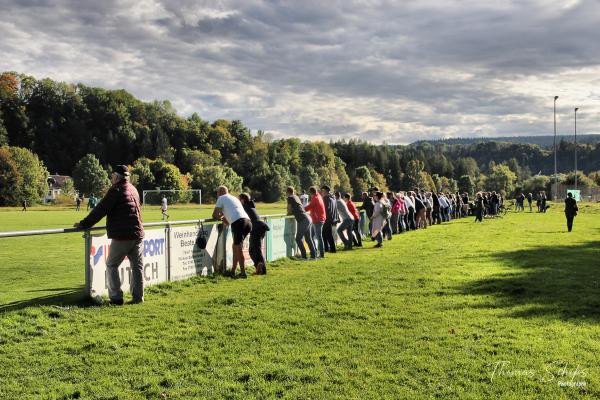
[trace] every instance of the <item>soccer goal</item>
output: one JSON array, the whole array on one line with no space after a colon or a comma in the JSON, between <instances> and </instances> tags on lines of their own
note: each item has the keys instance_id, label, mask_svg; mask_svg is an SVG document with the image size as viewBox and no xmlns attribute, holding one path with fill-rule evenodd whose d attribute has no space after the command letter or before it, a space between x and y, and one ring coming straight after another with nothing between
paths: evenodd
<instances>
[{"instance_id":1,"label":"soccer goal","mask_svg":"<svg viewBox=\"0 0 600 400\"><path fill-rule=\"evenodd\" d=\"M190 203L201 204L201 189L175 190L167 190L157 189L155 190L143 190L142 197L142 202L143 206L148 205L160 205L163 197L166 197L169 205L176 204L183 204Z\"/></svg>"}]
</instances>

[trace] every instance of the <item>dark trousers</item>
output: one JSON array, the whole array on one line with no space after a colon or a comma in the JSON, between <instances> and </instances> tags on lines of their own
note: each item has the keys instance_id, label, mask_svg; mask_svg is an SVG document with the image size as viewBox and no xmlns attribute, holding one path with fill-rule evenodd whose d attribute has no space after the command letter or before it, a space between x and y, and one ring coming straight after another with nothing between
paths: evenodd
<instances>
[{"instance_id":1,"label":"dark trousers","mask_svg":"<svg viewBox=\"0 0 600 400\"><path fill-rule=\"evenodd\" d=\"M265 235L264 233L259 234L255 232L251 232L249 239L249 254L255 266L261 263L264 267L264 273L266 273L266 265L264 257L262 251L262 241Z\"/></svg>"},{"instance_id":2,"label":"dark trousers","mask_svg":"<svg viewBox=\"0 0 600 400\"><path fill-rule=\"evenodd\" d=\"M476 217L475 222L482 222L483 214L482 210L477 210L475 211L475 215Z\"/></svg>"},{"instance_id":3,"label":"dark trousers","mask_svg":"<svg viewBox=\"0 0 600 400\"><path fill-rule=\"evenodd\" d=\"M330 221L326 220L323 226L323 239L324 243L325 251L332 252L336 252L336 248L335 241L333 235L333 225Z\"/></svg>"},{"instance_id":4,"label":"dark trousers","mask_svg":"<svg viewBox=\"0 0 600 400\"><path fill-rule=\"evenodd\" d=\"M439 206L435 207L435 205L432 212L432 217L434 225L435 224L441 224L442 220L441 219L440 207Z\"/></svg>"},{"instance_id":5,"label":"dark trousers","mask_svg":"<svg viewBox=\"0 0 600 400\"><path fill-rule=\"evenodd\" d=\"M410 230L414 230L416 229L415 218L415 210L413 207L409 207L408 210L408 225Z\"/></svg>"},{"instance_id":6,"label":"dark trousers","mask_svg":"<svg viewBox=\"0 0 600 400\"><path fill-rule=\"evenodd\" d=\"M353 245L356 246L362 246L362 240L360 232L360 221L355 219L353 228L354 236L352 237Z\"/></svg>"},{"instance_id":7,"label":"dark trousers","mask_svg":"<svg viewBox=\"0 0 600 400\"><path fill-rule=\"evenodd\" d=\"M573 223L575 215L569 214L564 214L566 215L567 223L567 227L569 232L571 232L572 231Z\"/></svg>"}]
</instances>

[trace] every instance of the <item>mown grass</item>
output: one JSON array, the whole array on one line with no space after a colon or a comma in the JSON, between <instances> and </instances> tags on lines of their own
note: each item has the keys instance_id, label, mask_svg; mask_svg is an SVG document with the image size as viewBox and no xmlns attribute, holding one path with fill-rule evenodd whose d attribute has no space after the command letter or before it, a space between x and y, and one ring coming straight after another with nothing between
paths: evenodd
<instances>
[{"instance_id":1,"label":"mown grass","mask_svg":"<svg viewBox=\"0 0 600 400\"><path fill-rule=\"evenodd\" d=\"M35 236L24 238L0 238L0 310L42 303L57 303L68 304L81 301L84 278L84 244L81 233ZM74 207L50 207L40 206L31 208L26 212L21 212L19 208L0 208L0 231L8 231L65 228L70 227L88 214L86 210L76 211ZM204 218L210 218L212 210L210 205L185 205L170 207L169 212L170 220L188 220ZM284 203L266 204L258 203L258 209L264 215L285 213ZM160 208L156 206L144 207L142 211L144 222L160 221L162 217ZM98 226L104 225L104 220L99 222Z\"/></svg>"},{"instance_id":2,"label":"mown grass","mask_svg":"<svg viewBox=\"0 0 600 400\"><path fill-rule=\"evenodd\" d=\"M600 292L598 206L582 207L573 233L565 233L564 217L556 207L547 214L511 214L503 219L474 224L470 218L395 237L381 249L366 248L335 254L315 263L286 260L271 266L268 276L236 281L212 276L150 288L144 305L119 307L35 306L6 311L0 317L0 398L95 398L99 399L192 398L444 398L599 398ZM586 383L583 387L560 387L558 381ZM49 273L47 280L59 279Z\"/></svg>"}]
</instances>

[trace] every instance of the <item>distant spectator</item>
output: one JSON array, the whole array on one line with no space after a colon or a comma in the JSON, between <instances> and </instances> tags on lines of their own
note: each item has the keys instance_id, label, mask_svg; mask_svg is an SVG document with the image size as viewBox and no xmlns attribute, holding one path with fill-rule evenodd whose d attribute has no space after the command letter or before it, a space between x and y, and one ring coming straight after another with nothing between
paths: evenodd
<instances>
[{"instance_id":1,"label":"distant spectator","mask_svg":"<svg viewBox=\"0 0 600 400\"><path fill-rule=\"evenodd\" d=\"M406 230L412 230L416 229L415 221L414 217L415 213L415 210L414 203L410 195L408 193L404 195L405 208L407 209L407 213L405 221L406 223Z\"/></svg>"},{"instance_id":2,"label":"distant spectator","mask_svg":"<svg viewBox=\"0 0 600 400\"><path fill-rule=\"evenodd\" d=\"M326 220L323 229L323 235L325 250L334 253L336 252L336 245L333 236L333 230L339 222L339 218L336 201L334 197L330 192L330 186L324 185L321 189L321 194L322 194L326 212Z\"/></svg>"},{"instance_id":3,"label":"distant spectator","mask_svg":"<svg viewBox=\"0 0 600 400\"><path fill-rule=\"evenodd\" d=\"M484 204L483 194L480 192L476 194L475 205L475 215L476 217L475 222L482 222L483 220Z\"/></svg>"},{"instance_id":4,"label":"distant spectator","mask_svg":"<svg viewBox=\"0 0 600 400\"><path fill-rule=\"evenodd\" d=\"M161 206L162 220L168 220L169 216L167 213L168 207L168 201L165 195L164 197L164 194L161 200Z\"/></svg>"},{"instance_id":5,"label":"distant spectator","mask_svg":"<svg viewBox=\"0 0 600 400\"><path fill-rule=\"evenodd\" d=\"M325 249L323 235L323 229L326 218L326 211L322 196L317 190L315 186L309 187L310 198L310 202L305 206L305 210L309 212L312 223L311 227L313 240L319 252L319 256L324 259L325 255Z\"/></svg>"},{"instance_id":6,"label":"distant spectator","mask_svg":"<svg viewBox=\"0 0 600 400\"><path fill-rule=\"evenodd\" d=\"M384 207L382 203L384 196L382 192L377 191L374 196L374 200L375 200L372 218L372 225L371 236L377 243L374 247L383 247L383 234L382 232L387 222L387 219L384 212Z\"/></svg>"},{"instance_id":7,"label":"distant spectator","mask_svg":"<svg viewBox=\"0 0 600 400\"><path fill-rule=\"evenodd\" d=\"M304 190L303 190L301 195L299 197L301 201L303 208L304 206L305 208L309 201L309 197Z\"/></svg>"},{"instance_id":8,"label":"distant spectator","mask_svg":"<svg viewBox=\"0 0 600 400\"><path fill-rule=\"evenodd\" d=\"M309 214L304 209L298 196L294 194L294 187L288 187L286 192L287 196L287 211L288 215L293 215L297 223L295 240L301 255L301 260L307 260L307 255L303 240L303 238L309 248L311 260L316 260L316 251L313 239L311 233L311 227L312 223Z\"/></svg>"},{"instance_id":9,"label":"distant spectator","mask_svg":"<svg viewBox=\"0 0 600 400\"><path fill-rule=\"evenodd\" d=\"M532 212L532 207L533 195L532 193L528 193L526 197L528 204L530 212Z\"/></svg>"},{"instance_id":10,"label":"distant spectator","mask_svg":"<svg viewBox=\"0 0 600 400\"><path fill-rule=\"evenodd\" d=\"M344 193L344 199L348 208L348 209L354 218L353 233L354 231L353 240L353 245L358 247L362 247L362 234L360 228L361 221L360 220L360 215L355 205L352 201L349 193Z\"/></svg>"},{"instance_id":11,"label":"distant spectator","mask_svg":"<svg viewBox=\"0 0 600 400\"><path fill-rule=\"evenodd\" d=\"M87 210L93 209L97 204L98 200L93 193L91 193L87 204Z\"/></svg>"},{"instance_id":12,"label":"distant spectator","mask_svg":"<svg viewBox=\"0 0 600 400\"><path fill-rule=\"evenodd\" d=\"M578 209L577 203L571 192L568 192L565 201L565 207L564 211L566 216L568 232L572 231L573 224L575 216L577 215Z\"/></svg>"},{"instance_id":13,"label":"distant spectator","mask_svg":"<svg viewBox=\"0 0 600 400\"><path fill-rule=\"evenodd\" d=\"M239 197L244 209L250 218L252 225L252 229L250 233L249 246L249 254L255 266L255 275L264 275L267 273L266 262L262 250L262 242L266 234L270 229L266 223L261 219L256 209L255 204L248 193L241 193Z\"/></svg>"},{"instance_id":14,"label":"distant spectator","mask_svg":"<svg viewBox=\"0 0 600 400\"><path fill-rule=\"evenodd\" d=\"M367 192L363 192L362 195L362 204L359 208L359 210L364 210L367 217L369 221L368 226L369 232L370 234L372 223L371 221L374 207L374 205L373 198Z\"/></svg>"},{"instance_id":15,"label":"distant spectator","mask_svg":"<svg viewBox=\"0 0 600 400\"><path fill-rule=\"evenodd\" d=\"M28 204L27 199L23 199L22 202L22 211L27 211Z\"/></svg>"},{"instance_id":16,"label":"distant spectator","mask_svg":"<svg viewBox=\"0 0 600 400\"><path fill-rule=\"evenodd\" d=\"M400 211L401 203L403 203L403 200L401 200L393 193L389 193L391 194L390 199L391 205L391 213L392 215L390 221L392 233L395 234L399 233L401 231L399 228Z\"/></svg>"},{"instance_id":17,"label":"distant spectator","mask_svg":"<svg viewBox=\"0 0 600 400\"><path fill-rule=\"evenodd\" d=\"M340 192L336 192L335 195L337 206L338 213L341 220L340 224L337 228L338 235L344 244L344 250L352 250L353 247L352 242L352 235L354 224L354 217L349 210L347 206L345 201L343 200Z\"/></svg>"},{"instance_id":18,"label":"distant spectator","mask_svg":"<svg viewBox=\"0 0 600 400\"><path fill-rule=\"evenodd\" d=\"M78 194L76 197L76 211L79 211L80 210L80 206L82 201L82 199Z\"/></svg>"},{"instance_id":19,"label":"distant spectator","mask_svg":"<svg viewBox=\"0 0 600 400\"><path fill-rule=\"evenodd\" d=\"M426 213L426 207L422 200L420 196L418 196L413 192L412 192L415 204L415 226L418 228L427 228Z\"/></svg>"}]
</instances>

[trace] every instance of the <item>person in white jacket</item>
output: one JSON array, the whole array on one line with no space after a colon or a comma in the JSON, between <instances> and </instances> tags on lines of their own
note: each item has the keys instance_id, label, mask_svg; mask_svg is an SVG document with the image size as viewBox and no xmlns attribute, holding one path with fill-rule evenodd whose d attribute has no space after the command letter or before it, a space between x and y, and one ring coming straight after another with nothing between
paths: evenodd
<instances>
[{"instance_id":1,"label":"person in white jacket","mask_svg":"<svg viewBox=\"0 0 600 400\"><path fill-rule=\"evenodd\" d=\"M383 193L379 191L375 193L374 198L375 201L374 206L372 218L372 228L371 235L373 239L377 241L376 247L382 247L383 238L382 231L387 222L387 219L384 213L384 206L383 202L386 201Z\"/></svg>"}]
</instances>

